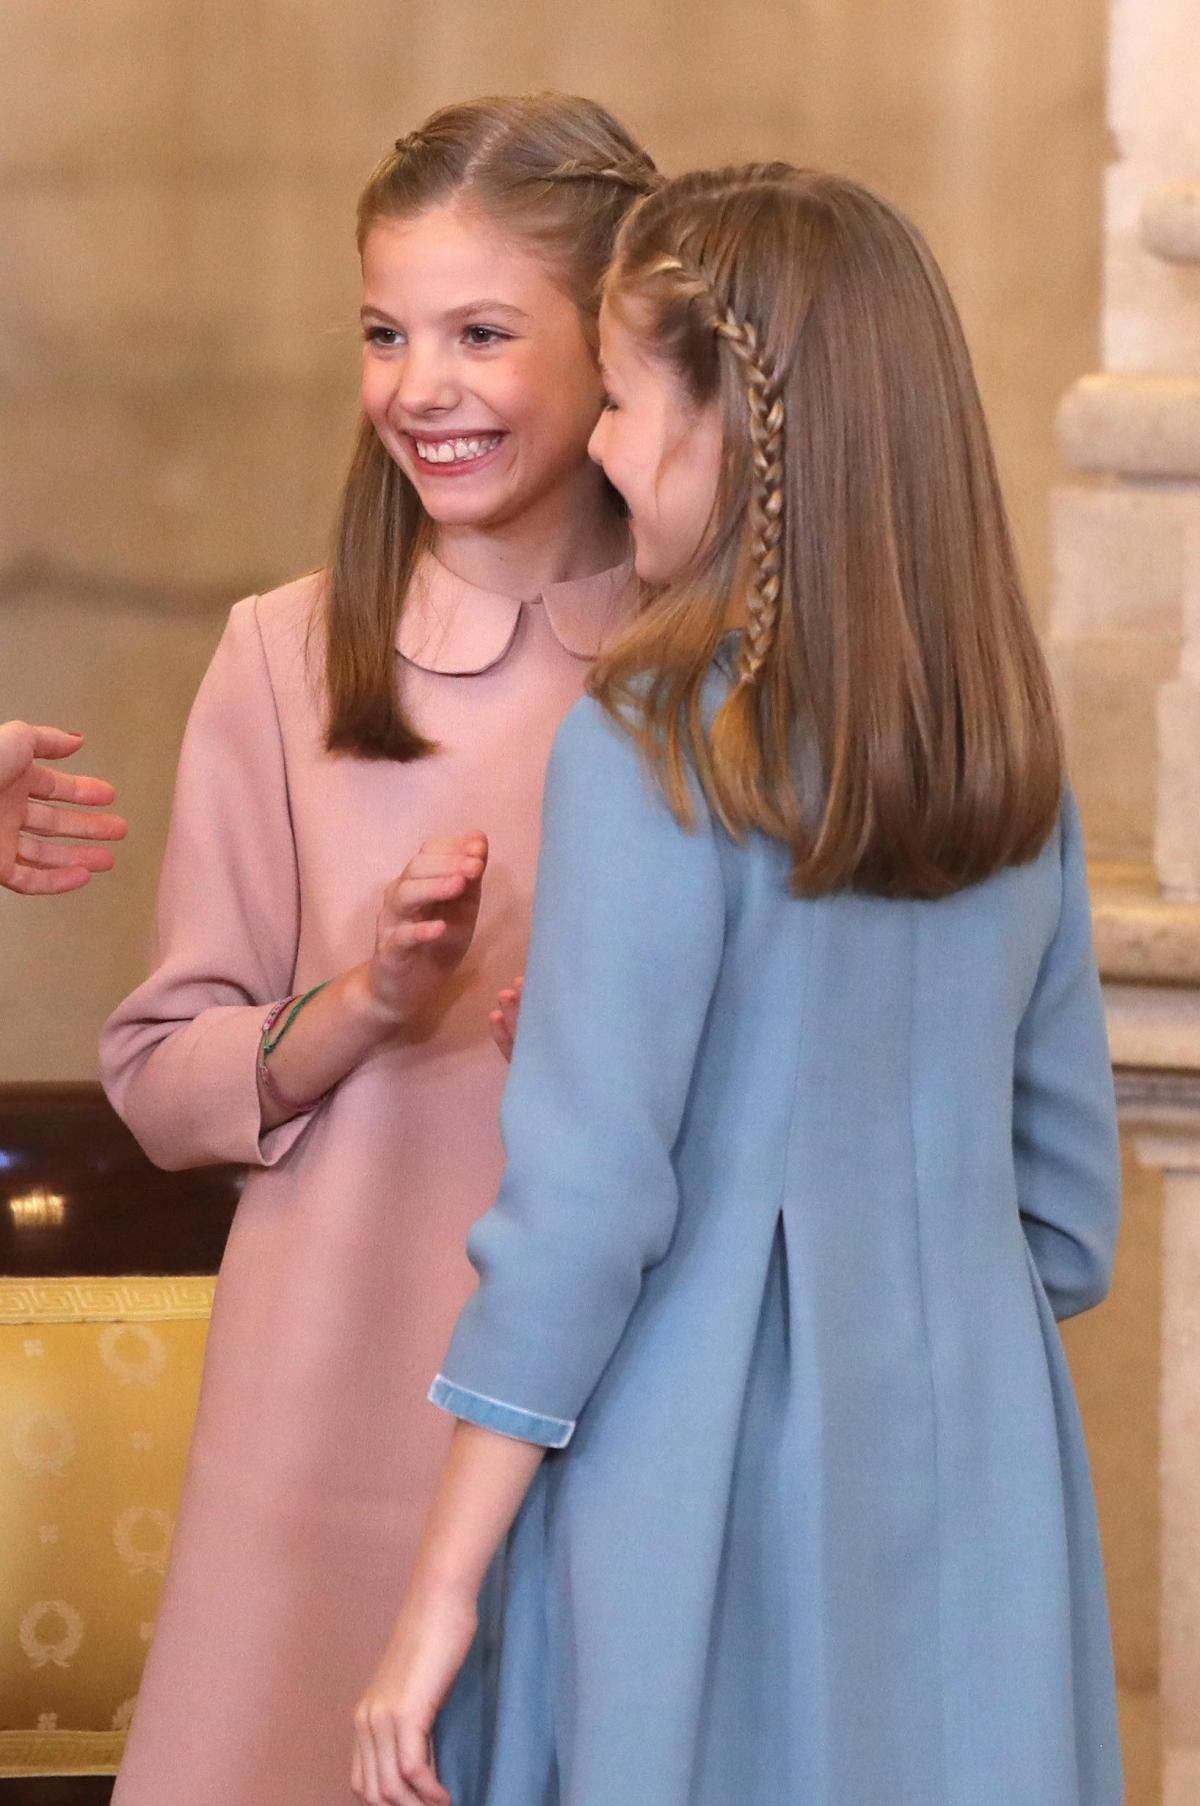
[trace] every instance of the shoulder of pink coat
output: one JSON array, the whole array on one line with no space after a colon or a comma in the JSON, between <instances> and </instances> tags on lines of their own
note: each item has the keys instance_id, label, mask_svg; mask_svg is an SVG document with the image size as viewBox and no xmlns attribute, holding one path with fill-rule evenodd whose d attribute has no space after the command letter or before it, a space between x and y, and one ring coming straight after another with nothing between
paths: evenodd
<instances>
[{"instance_id":1,"label":"shoulder of pink coat","mask_svg":"<svg viewBox=\"0 0 1200 1806\"><path fill-rule=\"evenodd\" d=\"M317 571L265 592L247 596L231 608L225 638L245 647L242 657L263 663L278 701L301 680L309 688L320 675L323 647L319 616L324 573Z\"/></svg>"},{"instance_id":2,"label":"shoulder of pink coat","mask_svg":"<svg viewBox=\"0 0 1200 1806\"><path fill-rule=\"evenodd\" d=\"M252 611L265 644L293 642L297 639L307 640L318 618L324 579L323 571L316 571L265 592L244 599L236 608Z\"/></svg>"}]
</instances>

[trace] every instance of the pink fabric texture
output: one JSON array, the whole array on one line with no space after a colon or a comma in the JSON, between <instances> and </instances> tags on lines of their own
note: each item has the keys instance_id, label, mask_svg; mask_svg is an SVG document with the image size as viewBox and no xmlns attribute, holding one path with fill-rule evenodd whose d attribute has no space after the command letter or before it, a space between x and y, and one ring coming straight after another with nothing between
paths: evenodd
<instances>
[{"instance_id":1,"label":"pink fabric texture","mask_svg":"<svg viewBox=\"0 0 1200 1806\"><path fill-rule=\"evenodd\" d=\"M487 1029L495 992L523 968L537 853L544 767L559 720L580 694L589 660L629 606L629 566L518 601L467 586L430 558L419 570L398 639L398 670L410 711L439 752L407 767L326 754L321 743L320 635L309 633L321 583L313 576L237 605L198 694L185 736L159 902L157 962L150 978L120 1006L103 1032L102 1065L109 1096L153 1159L167 1168L227 1160L252 1164L220 1273L195 1434L162 1606L114 1803L126 1806L349 1806L350 1712L388 1636L451 1424L425 1397L473 1279L463 1247L470 1224L493 1201L502 1165L497 1113L506 1070ZM386 1044L311 1112L263 1133L254 1070L266 1008L369 957L382 892L425 839L476 829L490 835L491 855L475 943L427 1040Z\"/></svg>"}]
</instances>

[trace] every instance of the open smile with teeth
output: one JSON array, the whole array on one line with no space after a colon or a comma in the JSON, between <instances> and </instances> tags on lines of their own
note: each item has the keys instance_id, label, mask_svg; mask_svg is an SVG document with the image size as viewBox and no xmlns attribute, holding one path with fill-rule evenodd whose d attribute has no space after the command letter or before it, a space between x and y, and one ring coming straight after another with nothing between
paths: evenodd
<instances>
[{"instance_id":1,"label":"open smile with teeth","mask_svg":"<svg viewBox=\"0 0 1200 1806\"><path fill-rule=\"evenodd\" d=\"M424 441L414 436L412 441L419 461L428 464L464 464L480 459L495 449L504 434L485 435L459 437L437 441Z\"/></svg>"}]
</instances>

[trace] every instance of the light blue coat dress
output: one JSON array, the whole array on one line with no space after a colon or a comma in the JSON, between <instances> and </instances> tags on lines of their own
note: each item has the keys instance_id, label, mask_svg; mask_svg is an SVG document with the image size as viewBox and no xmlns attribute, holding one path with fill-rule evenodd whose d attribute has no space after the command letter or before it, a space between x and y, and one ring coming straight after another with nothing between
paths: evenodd
<instances>
[{"instance_id":1,"label":"light blue coat dress","mask_svg":"<svg viewBox=\"0 0 1200 1806\"><path fill-rule=\"evenodd\" d=\"M431 1396L448 1411L552 1448L484 1592L480 1636L438 1725L438 1761L456 1806L1118 1806L1122 1793L1109 1623L1087 1458L1056 1321L1101 1301L1110 1281L1119 1206L1116 1116L1075 802L1037 860L938 903L790 895L785 851L761 836L736 845L703 814L694 834L681 830L625 734L588 700L567 716L552 757L527 989L503 1118L509 1165L499 1200L474 1231L470 1253L480 1275Z\"/></svg>"}]
</instances>

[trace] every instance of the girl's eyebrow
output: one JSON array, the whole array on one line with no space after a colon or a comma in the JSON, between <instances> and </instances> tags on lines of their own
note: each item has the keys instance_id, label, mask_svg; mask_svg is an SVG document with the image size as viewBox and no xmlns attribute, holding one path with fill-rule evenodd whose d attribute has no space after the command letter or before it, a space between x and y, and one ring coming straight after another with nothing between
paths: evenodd
<instances>
[{"instance_id":1,"label":"girl's eyebrow","mask_svg":"<svg viewBox=\"0 0 1200 1806\"><path fill-rule=\"evenodd\" d=\"M498 300L485 298L448 311L444 318L453 321L460 321L477 314L503 315L514 320L527 321L532 317L519 307Z\"/></svg>"},{"instance_id":2,"label":"girl's eyebrow","mask_svg":"<svg viewBox=\"0 0 1200 1806\"><path fill-rule=\"evenodd\" d=\"M508 317L514 321L528 322L532 317L516 306L494 299L481 299L447 311L444 317L447 321L457 323L476 315L485 314ZM360 319L365 321L369 316L395 328L399 323L383 309L370 305L363 305L360 310Z\"/></svg>"}]
</instances>

